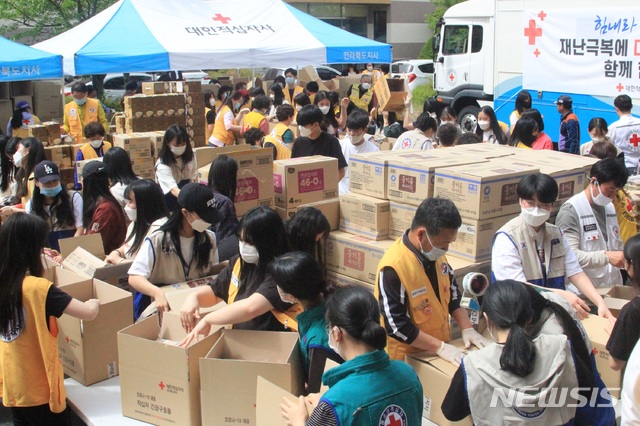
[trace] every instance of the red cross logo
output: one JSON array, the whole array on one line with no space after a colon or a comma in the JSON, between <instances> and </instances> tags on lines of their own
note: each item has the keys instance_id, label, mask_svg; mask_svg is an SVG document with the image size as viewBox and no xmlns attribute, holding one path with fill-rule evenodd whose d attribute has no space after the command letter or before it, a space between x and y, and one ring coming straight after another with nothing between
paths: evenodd
<instances>
[{"instance_id":1,"label":"red cross logo","mask_svg":"<svg viewBox=\"0 0 640 426\"><path fill-rule=\"evenodd\" d=\"M545 17L546 19L547 14L543 11L541 11L537 16L539 17L541 21L544 21Z\"/></svg>"},{"instance_id":2,"label":"red cross logo","mask_svg":"<svg viewBox=\"0 0 640 426\"><path fill-rule=\"evenodd\" d=\"M624 88L624 87L620 82L616 87L616 89L619 91L617 92L621 92Z\"/></svg>"},{"instance_id":3,"label":"red cross logo","mask_svg":"<svg viewBox=\"0 0 640 426\"><path fill-rule=\"evenodd\" d=\"M597 347L596 349L594 346L593 351L594 356L598 354L599 350L598 352Z\"/></svg>"},{"instance_id":4,"label":"red cross logo","mask_svg":"<svg viewBox=\"0 0 640 426\"><path fill-rule=\"evenodd\" d=\"M222 15L218 13L212 18L214 21L218 21L225 25L231 20L231 18L222 16Z\"/></svg>"},{"instance_id":5,"label":"red cross logo","mask_svg":"<svg viewBox=\"0 0 640 426\"><path fill-rule=\"evenodd\" d=\"M450 81L454 81L455 77L455 76L453 73L449 75L449 77Z\"/></svg>"},{"instance_id":6,"label":"red cross logo","mask_svg":"<svg viewBox=\"0 0 640 426\"><path fill-rule=\"evenodd\" d=\"M542 30L541 28L537 28L536 25L535 20L531 19L530 21L529 19L529 27L525 28L524 31L524 35L529 38L529 45L534 45L535 43L535 38L541 36L542 36Z\"/></svg>"},{"instance_id":7,"label":"red cross logo","mask_svg":"<svg viewBox=\"0 0 640 426\"><path fill-rule=\"evenodd\" d=\"M389 417L388 419L389 419L388 425L391 426L403 426L403 424L400 417L398 417L395 413L391 413Z\"/></svg>"},{"instance_id":8,"label":"red cross logo","mask_svg":"<svg viewBox=\"0 0 640 426\"><path fill-rule=\"evenodd\" d=\"M165 386L165 384L161 381L159 384L159 388L162 390L164 390Z\"/></svg>"},{"instance_id":9,"label":"red cross logo","mask_svg":"<svg viewBox=\"0 0 640 426\"><path fill-rule=\"evenodd\" d=\"M537 59L541 53L537 48L534 52L533 52L536 57Z\"/></svg>"},{"instance_id":10,"label":"red cross logo","mask_svg":"<svg viewBox=\"0 0 640 426\"><path fill-rule=\"evenodd\" d=\"M70 338L67 336L65 339L68 344L70 342Z\"/></svg>"},{"instance_id":11,"label":"red cross logo","mask_svg":"<svg viewBox=\"0 0 640 426\"><path fill-rule=\"evenodd\" d=\"M630 144L637 148L640 142L640 137L639 135L634 133L630 140Z\"/></svg>"}]
</instances>

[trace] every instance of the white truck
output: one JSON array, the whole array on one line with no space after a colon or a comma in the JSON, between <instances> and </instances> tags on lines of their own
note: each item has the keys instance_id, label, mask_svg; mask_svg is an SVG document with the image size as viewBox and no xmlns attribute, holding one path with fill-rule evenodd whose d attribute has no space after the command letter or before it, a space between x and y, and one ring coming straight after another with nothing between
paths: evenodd
<instances>
[{"instance_id":1,"label":"white truck","mask_svg":"<svg viewBox=\"0 0 640 426\"><path fill-rule=\"evenodd\" d=\"M554 103L560 95L570 95L573 100L573 107L581 126L581 143L591 140L586 129L592 117L603 117L609 124L618 119L613 106L613 99L620 94L629 94L636 106L635 113L640 109L640 3L636 0L613 0L609 3L593 0L470 0L455 5L448 9L438 26L439 31L434 39L435 71L435 88L441 101L454 107L464 130L471 131L475 130L477 113L482 105L492 104L499 120L509 124L509 116L515 107L515 98L520 90L529 90L534 106L544 116L545 132L556 142L559 136L560 116Z\"/></svg>"}]
</instances>

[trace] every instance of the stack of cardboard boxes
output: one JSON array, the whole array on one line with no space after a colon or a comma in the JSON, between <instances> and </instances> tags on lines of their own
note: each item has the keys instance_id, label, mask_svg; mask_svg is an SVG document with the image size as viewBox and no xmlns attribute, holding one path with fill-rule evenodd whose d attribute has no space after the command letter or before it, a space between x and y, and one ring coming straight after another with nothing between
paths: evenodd
<instances>
[{"instance_id":1,"label":"stack of cardboard boxes","mask_svg":"<svg viewBox=\"0 0 640 426\"><path fill-rule=\"evenodd\" d=\"M130 134L117 134L113 135L113 143L114 147L118 147L124 149L130 157L134 173L137 175L147 179L153 179L155 175L154 168L155 160L152 154L152 142L155 151L156 141L152 141L150 133L132 133Z\"/></svg>"}]
</instances>

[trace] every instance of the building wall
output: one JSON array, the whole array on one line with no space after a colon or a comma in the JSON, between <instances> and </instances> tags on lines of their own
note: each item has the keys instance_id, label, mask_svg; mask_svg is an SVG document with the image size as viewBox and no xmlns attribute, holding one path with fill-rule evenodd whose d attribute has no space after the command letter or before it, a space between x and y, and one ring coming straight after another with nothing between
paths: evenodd
<instances>
[{"instance_id":1,"label":"building wall","mask_svg":"<svg viewBox=\"0 0 640 426\"><path fill-rule=\"evenodd\" d=\"M430 36L430 31L425 21L425 14L433 12L434 6L430 0L353 0L349 1L339 0L314 0L305 2L286 0L295 7L342 28L376 40L393 44L393 59L415 59ZM366 6L366 28L354 22L365 17L352 18L352 11ZM386 35L378 21L386 12ZM320 3L328 7L317 7ZM326 13L331 16L322 16L321 13ZM351 7L358 4L357 8ZM353 24L353 29L349 27Z\"/></svg>"}]
</instances>

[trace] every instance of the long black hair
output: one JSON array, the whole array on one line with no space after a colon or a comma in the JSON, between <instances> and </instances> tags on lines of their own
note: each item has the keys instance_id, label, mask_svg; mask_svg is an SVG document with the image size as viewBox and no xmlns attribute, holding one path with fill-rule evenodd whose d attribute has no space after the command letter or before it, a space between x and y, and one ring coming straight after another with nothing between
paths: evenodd
<instances>
[{"instance_id":1,"label":"long black hair","mask_svg":"<svg viewBox=\"0 0 640 426\"><path fill-rule=\"evenodd\" d=\"M193 160L194 156L189 137L184 127L176 124L174 124L167 128L164 135L162 148L158 154L158 156L163 164L171 167L177 164L176 159L170 148L169 143L176 139L181 144L185 144L186 146L185 152L181 155L183 168L188 163Z\"/></svg>"},{"instance_id":2,"label":"long black hair","mask_svg":"<svg viewBox=\"0 0 640 426\"><path fill-rule=\"evenodd\" d=\"M329 125L333 126L335 131L337 131L339 126L338 120L335 116L335 105L329 96L329 92L325 91L320 91L315 94L314 100L314 105L318 106L319 102L323 100L326 100L330 102L330 107L328 113L323 115L323 120L321 124L325 132L329 126Z\"/></svg>"},{"instance_id":3,"label":"long black hair","mask_svg":"<svg viewBox=\"0 0 640 426\"><path fill-rule=\"evenodd\" d=\"M11 121L11 128L14 129L18 129L22 126L23 116L23 111L24 113L27 109L31 109L29 105L26 106L22 108L16 108L13 113L13 115Z\"/></svg>"},{"instance_id":4,"label":"long black hair","mask_svg":"<svg viewBox=\"0 0 640 426\"><path fill-rule=\"evenodd\" d=\"M208 179L208 185L212 190L216 191L225 196L234 202L237 182L237 176L238 166L236 161L232 157L223 154L218 156L212 163L210 167Z\"/></svg>"},{"instance_id":5,"label":"long black hair","mask_svg":"<svg viewBox=\"0 0 640 426\"><path fill-rule=\"evenodd\" d=\"M273 209L262 206L258 206L248 211L242 218L238 227L239 240L243 241L256 247L259 255L259 261L258 265L245 263L241 258L242 269L249 268L258 268L260 275L264 276L268 266L275 258L287 252L289 248L287 236L282 219ZM242 274L243 278L248 275Z\"/></svg>"},{"instance_id":6,"label":"long black hair","mask_svg":"<svg viewBox=\"0 0 640 426\"><path fill-rule=\"evenodd\" d=\"M345 331L354 339L365 343L374 349L381 350L387 345L387 335L385 330L380 324L380 313L378 304L371 291L359 286L346 286L337 288L335 292L329 296L326 302L325 320L331 327L336 326Z\"/></svg>"},{"instance_id":7,"label":"long black hair","mask_svg":"<svg viewBox=\"0 0 640 426\"><path fill-rule=\"evenodd\" d=\"M287 223L287 228L290 244L293 250L298 250L306 252L314 256L322 268L323 276L326 268L326 247L325 243L331 230L328 220L320 210L313 207L304 207L297 212ZM319 241L315 239L319 234L323 234Z\"/></svg>"},{"instance_id":8,"label":"long black hair","mask_svg":"<svg viewBox=\"0 0 640 426\"><path fill-rule=\"evenodd\" d=\"M507 144L508 140L507 137L502 129L494 111L493 108L487 105L482 107L480 111L489 117L490 124L490 128L499 144L503 145ZM481 129L479 125L476 127L475 134L482 138L484 130Z\"/></svg>"},{"instance_id":9,"label":"long black hair","mask_svg":"<svg viewBox=\"0 0 640 426\"><path fill-rule=\"evenodd\" d=\"M4 192L8 190L11 183L14 179L15 167L12 161L10 160L6 150L8 145L11 138L7 136L0 136L0 173L1 171L0 180L0 192Z\"/></svg>"},{"instance_id":10,"label":"long black hair","mask_svg":"<svg viewBox=\"0 0 640 426\"><path fill-rule=\"evenodd\" d=\"M633 274L629 274L632 284L637 290L640 290L640 234L636 234L627 241L624 246L623 253L625 259L633 268Z\"/></svg>"},{"instance_id":11,"label":"long black hair","mask_svg":"<svg viewBox=\"0 0 640 426\"><path fill-rule=\"evenodd\" d=\"M45 197L40 191L39 185L35 185L33 194L32 195L32 209L35 214L51 223L52 229L52 232L56 227L61 228L66 226L75 227L75 221L74 210L72 200L67 191L63 188L54 198L53 204L51 204L49 213L45 208Z\"/></svg>"},{"instance_id":12,"label":"long black hair","mask_svg":"<svg viewBox=\"0 0 640 426\"><path fill-rule=\"evenodd\" d=\"M126 238L125 243L131 241L131 246L127 253L132 256L138 251L144 240L152 223L158 219L168 217L169 213L162 190L159 185L152 181L147 179L137 179L126 188L124 193L125 199L131 199L132 194L136 204L136 218L131 232Z\"/></svg>"},{"instance_id":13,"label":"long black hair","mask_svg":"<svg viewBox=\"0 0 640 426\"><path fill-rule=\"evenodd\" d=\"M189 265L182 255L179 233L182 227L185 218L182 212L182 208L178 206L171 214L168 221L159 228L164 233L163 248L169 250L167 243L170 241L176 249L176 254L184 267L188 267ZM193 250L197 268L203 269L207 267L209 263L210 253L214 248L212 243L206 232L200 233L194 229Z\"/></svg>"},{"instance_id":14,"label":"long black hair","mask_svg":"<svg viewBox=\"0 0 640 426\"><path fill-rule=\"evenodd\" d=\"M320 304L323 296L327 294L327 287L323 269L312 255L306 252L300 251L292 251L276 258L268 267L268 271L278 286L285 292L300 300L309 301L315 306Z\"/></svg>"},{"instance_id":15,"label":"long black hair","mask_svg":"<svg viewBox=\"0 0 640 426\"><path fill-rule=\"evenodd\" d=\"M103 161L107 169L109 179L112 185L119 183L125 186L134 182L138 179L133 170L131 161L129 156L125 150L119 147L112 147L104 154Z\"/></svg>"},{"instance_id":16,"label":"long black hair","mask_svg":"<svg viewBox=\"0 0 640 426\"><path fill-rule=\"evenodd\" d=\"M284 93L282 88L279 84L275 83L269 87L269 90L274 93L273 105L278 106L282 105L285 98Z\"/></svg>"},{"instance_id":17,"label":"long black hair","mask_svg":"<svg viewBox=\"0 0 640 426\"><path fill-rule=\"evenodd\" d=\"M29 151L28 155L22 160L22 167L18 168L15 176L18 183L16 195L18 197L25 197L28 193L28 183L30 175L34 170L36 165L45 159L44 148L41 142L36 137L28 137L23 139L18 143L16 151L17 151L20 144Z\"/></svg>"},{"instance_id":18,"label":"long black hair","mask_svg":"<svg viewBox=\"0 0 640 426\"><path fill-rule=\"evenodd\" d=\"M537 137L537 136L532 133L539 130L535 119L529 116L521 116L516 123L511 133L509 140L509 145L516 146L519 141L530 148Z\"/></svg>"},{"instance_id":19,"label":"long black hair","mask_svg":"<svg viewBox=\"0 0 640 426\"><path fill-rule=\"evenodd\" d=\"M48 236L49 229L47 223L39 216L23 213L16 213L9 217L0 228L0 247L3 247L3 254L0 258L0 333L5 336L11 335L12 330L19 330L23 328L25 319L23 315L22 286L24 278L28 274L39 278L43 273L43 265L41 259L41 254Z\"/></svg>"},{"instance_id":20,"label":"long black hair","mask_svg":"<svg viewBox=\"0 0 640 426\"><path fill-rule=\"evenodd\" d=\"M533 316L533 310L529 298L529 293L524 284L513 280L506 280L496 282L488 287L484 295L482 303L482 310L487 316L492 324L502 329L508 329L509 333L500 358L500 365L502 370L510 372L520 377L527 377L534 370L536 355L536 349L531 337L525 330L532 320Z\"/></svg>"},{"instance_id":21,"label":"long black hair","mask_svg":"<svg viewBox=\"0 0 640 426\"><path fill-rule=\"evenodd\" d=\"M91 224L93 216L98 205L102 199L104 199L116 205L118 210L122 211L122 207L110 191L108 175L106 171L99 171L83 177L82 183L83 207L83 225L86 229Z\"/></svg>"}]
</instances>

